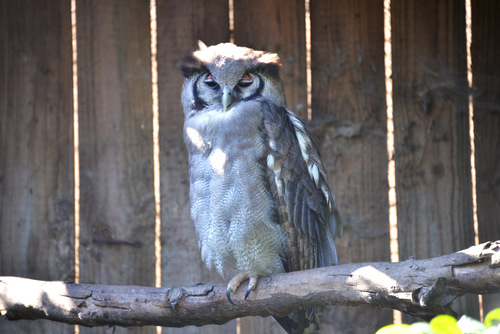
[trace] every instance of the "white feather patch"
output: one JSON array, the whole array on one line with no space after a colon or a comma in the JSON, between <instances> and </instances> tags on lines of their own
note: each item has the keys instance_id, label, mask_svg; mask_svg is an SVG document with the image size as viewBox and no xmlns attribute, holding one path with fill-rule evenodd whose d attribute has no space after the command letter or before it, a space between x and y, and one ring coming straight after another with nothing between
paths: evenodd
<instances>
[{"instance_id":1,"label":"white feather patch","mask_svg":"<svg viewBox=\"0 0 500 334\"><path fill-rule=\"evenodd\" d=\"M303 158L306 163L309 159L309 155L307 153L308 142L307 140L302 133L296 130L296 134L299 144L301 152Z\"/></svg>"},{"instance_id":2,"label":"white feather patch","mask_svg":"<svg viewBox=\"0 0 500 334\"><path fill-rule=\"evenodd\" d=\"M274 170L274 162L275 164L274 158L272 154L269 154L267 157L267 164L268 168L271 168L269 169Z\"/></svg>"},{"instance_id":3,"label":"white feather patch","mask_svg":"<svg viewBox=\"0 0 500 334\"><path fill-rule=\"evenodd\" d=\"M317 165L313 163L309 169L309 172L315 182L316 186L318 186L319 180L319 171Z\"/></svg>"},{"instance_id":4,"label":"white feather patch","mask_svg":"<svg viewBox=\"0 0 500 334\"><path fill-rule=\"evenodd\" d=\"M311 139L304 134L306 131L303 124L294 114L290 112L289 115L291 121L295 128L296 135L300 148L302 156L307 166L309 174L314 181L317 187L319 187L323 194L331 211L332 209L332 201L331 196L327 188L323 186L321 188L319 185L319 167L313 162L308 153L308 147L312 147Z\"/></svg>"},{"instance_id":5,"label":"white feather patch","mask_svg":"<svg viewBox=\"0 0 500 334\"><path fill-rule=\"evenodd\" d=\"M321 187L322 192L326 199L329 207L330 209L331 211L332 209L332 201L331 201L329 193L327 189L325 188L327 187Z\"/></svg>"},{"instance_id":6,"label":"white feather patch","mask_svg":"<svg viewBox=\"0 0 500 334\"><path fill-rule=\"evenodd\" d=\"M201 135L198 130L195 129L190 127L187 127L185 131L187 136L193 145L197 147L199 150L204 152L206 149L206 145Z\"/></svg>"},{"instance_id":7,"label":"white feather patch","mask_svg":"<svg viewBox=\"0 0 500 334\"><path fill-rule=\"evenodd\" d=\"M307 136L303 134L304 128L301 122L295 117L291 114L290 118L292 122L295 127L295 131L301 152L301 154L308 168L309 175L314 181L317 187L319 183L319 170L317 165L311 161L310 162L310 157L307 149L312 146L312 144Z\"/></svg>"},{"instance_id":8,"label":"white feather patch","mask_svg":"<svg viewBox=\"0 0 500 334\"><path fill-rule=\"evenodd\" d=\"M222 150L218 149L215 149L210 155L209 160L214 171L218 174L222 176L224 175L225 169L225 164L227 160L227 156Z\"/></svg>"},{"instance_id":9,"label":"white feather patch","mask_svg":"<svg viewBox=\"0 0 500 334\"><path fill-rule=\"evenodd\" d=\"M271 139L269 143L270 148L273 150L277 150L277 146L275 140Z\"/></svg>"},{"instance_id":10,"label":"white feather patch","mask_svg":"<svg viewBox=\"0 0 500 334\"><path fill-rule=\"evenodd\" d=\"M296 127L303 131L305 130L303 124L293 113L289 113L290 119L295 127Z\"/></svg>"},{"instance_id":11,"label":"white feather patch","mask_svg":"<svg viewBox=\"0 0 500 334\"><path fill-rule=\"evenodd\" d=\"M281 195L283 194L283 189L282 180L277 176L275 176L275 181L277 189L278 194Z\"/></svg>"}]
</instances>

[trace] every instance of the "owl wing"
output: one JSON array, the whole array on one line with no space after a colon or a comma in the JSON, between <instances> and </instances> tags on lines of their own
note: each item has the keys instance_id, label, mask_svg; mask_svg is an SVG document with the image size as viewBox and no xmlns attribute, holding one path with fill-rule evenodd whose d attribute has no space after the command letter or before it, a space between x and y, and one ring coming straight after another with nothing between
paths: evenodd
<instances>
[{"instance_id":1,"label":"owl wing","mask_svg":"<svg viewBox=\"0 0 500 334\"><path fill-rule=\"evenodd\" d=\"M268 142L268 153L266 159L266 175L272 196L274 200L278 222L286 233L282 257L286 271L294 271L326 266L337 264L337 256L334 241L334 236L343 234L339 215L332 192L327 183L326 175L320 159L319 152L304 124L290 111L264 101L262 107L265 138Z\"/></svg>"}]
</instances>

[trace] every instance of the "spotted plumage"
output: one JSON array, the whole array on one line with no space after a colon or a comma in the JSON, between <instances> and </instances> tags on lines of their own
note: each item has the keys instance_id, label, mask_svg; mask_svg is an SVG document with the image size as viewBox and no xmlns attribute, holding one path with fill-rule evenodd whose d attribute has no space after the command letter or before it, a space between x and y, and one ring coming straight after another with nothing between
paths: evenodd
<instances>
[{"instance_id":1,"label":"spotted plumage","mask_svg":"<svg viewBox=\"0 0 500 334\"><path fill-rule=\"evenodd\" d=\"M280 64L277 54L236 46L230 43L207 47L200 42L200 49L185 57L182 69L185 78L182 95L185 118L184 133L185 143L189 153L191 214L194 221L202 257L209 268L215 268L223 277L232 277L228 285L228 299L245 279L250 279L245 299L255 287L258 277L277 273L301 270L338 264L334 240L342 232L339 214L316 146L304 123L287 108L282 81L279 76ZM284 318L276 318L289 333L303 333L312 331L319 326L314 308L299 310Z\"/></svg>"}]
</instances>

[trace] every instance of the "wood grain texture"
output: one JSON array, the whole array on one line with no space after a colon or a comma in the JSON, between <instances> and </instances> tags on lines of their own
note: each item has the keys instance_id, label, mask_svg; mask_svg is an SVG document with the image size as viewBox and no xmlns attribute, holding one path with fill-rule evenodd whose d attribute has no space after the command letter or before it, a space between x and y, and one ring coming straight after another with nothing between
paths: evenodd
<instances>
[{"instance_id":1,"label":"wood grain texture","mask_svg":"<svg viewBox=\"0 0 500 334\"><path fill-rule=\"evenodd\" d=\"M85 283L154 285L154 213L152 145L149 2L143 0L77 1L81 164L81 281ZM0 3L0 153L0 275L14 275L50 280L73 278L73 156L71 82L71 30L69 1L47 0L32 2L21 0ZM430 2L409 0L392 2L398 211L401 260L436 256L467 247L473 243L467 108L467 84L465 78L465 29L463 1L442 0ZM336 241L341 263L389 260L387 185L386 170L387 165L383 60L383 1L311 1L313 72L313 121L308 124L319 145L337 203L345 221L345 237ZM193 51L199 38L208 45L229 41L228 1L158 1L158 58L159 62L163 286L223 282L216 272L209 272L201 261L193 225L189 213L189 189L187 157L182 138L183 115L180 100L182 78L179 69L181 55ZM500 155L500 86L498 28L500 6L497 0L472 0L475 135L480 241L499 239ZM280 53L289 107L306 119L304 2L300 1L236 1L234 41L238 44ZM370 332L391 320L390 312L357 308L322 308L322 332ZM0 332L73 333L73 326L48 322L0 322ZM272 319L246 318L240 320L240 334L255 332L283 333ZM163 333L235 333L235 321L228 325L164 329ZM458 310L477 317L476 300L468 299ZM115 328L117 333L154 333L154 327L138 329ZM498 296L485 296L485 312L498 306ZM99 333L107 330L81 328L81 333Z\"/></svg>"},{"instance_id":2,"label":"wood grain texture","mask_svg":"<svg viewBox=\"0 0 500 334\"><path fill-rule=\"evenodd\" d=\"M423 258L445 254L474 244L471 185L466 66L465 22L465 5L456 1L444 0L429 2L407 0L392 3L392 32L396 182L398 221L399 252L401 261L410 257ZM477 300L470 299L463 302L459 310L473 317L478 314Z\"/></svg>"},{"instance_id":3,"label":"wood grain texture","mask_svg":"<svg viewBox=\"0 0 500 334\"><path fill-rule=\"evenodd\" d=\"M166 286L212 282L222 282L222 278L214 271L210 272L202 261L193 222L190 215L189 204L189 186L188 157L183 140L183 130L184 116L181 104L181 94L183 79L180 69L182 56L197 49L197 40L202 40L205 44L210 45L229 41L229 25L228 2L220 0L208 2L199 0L181 1L157 1L158 35L159 110L160 124L161 208L162 230L161 240L162 248L162 285ZM236 320L222 326L187 327L182 329L163 328L163 333L236 333Z\"/></svg>"},{"instance_id":4,"label":"wood grain texture","mask_svg":"<svg viewBox=\"0 0 500 334\"><path fill-rule=\"evenodd\" d=\"M484 1L473 0L472 5L472 51L473 91L475 146L477 193L477 204L480 242L491 240L500 239L500 225L497 220L500 215L500 90L500 68L497 63L500 58L500 47L497 30L500 25L500 2L494 0ZM500 307L500 295L483 296L483 306L485 314L496 307Z\"/></svg>"},{"instance_id":5,"label":"wood grain texture","mask_svg":"<svg viewBox=\"0 0 500 334\"><path fill-rule=\"evenodd\" d=\"M73 241L74 237L73 194L73 152L71 68L71 31L69 2L45 0L36 2L24 1L3 1L0 5L0 48L2 52L0 61L0 275L11 275L50 280L73 279ZM8 323L0 319L0 333L72 333L74 326L45 322L20 321Z\"/></svg>"},{"instance_id":6,"label":"wood grain texture","mask_svg":"<svg viewBox=\"0 0 500 334\"><path fill-rule=\"evenodd\" d=\"M291 312L299 306L308 307L327 304L356 306L367 305L378 308L393 308L420 315L427 320L444 313L453 314L448 302L465 293L492 293L500 291L500 240L471 247L455 253L429 259L398 262L370 262L350 264L277 274L259 279L257 288L247 300L240 299L231 304L226 297L226 286L222 284L202 284L190 286L157 288L140 286L126 286L79 284L56 281L42 281L16 277L0 277L0 312L12 320L29 318L46 319L92 326L118 326L151 325L178 326L224 323L239 316L276 314L282 316ZM235 295L243 296L245 289L239 288ZM26 294L27 289L34 294Z\"/></svg>"},{"instance_id":7,"label":"wood grain texture","mask_svg":"<svg viewBox=\"0 0 500 334\"><path fill-rule=\"evenodd\" d=\"M316 137L344 225L344 236L336 241L340 263L371 261L388 261L390 257L389 243L386 120L384 69L383 1L347 1L311 1L312 103L312 133ZM363 308L336 307L323 310L321 327L324 332L345 333L362 333L374 332L385 324L392 322L392 312Z\"/></svg>"},{"instance_id":8,"label":"wood grain texture","mask_svg":"<svg viewBox=\"0 0 500 334\"><path fill-rule=\"evenodd\" d=\"M80 144L81 207L80 264L80 282L107 284L139 284L153 286L155 282L154 233L154 216L152 122L149 3L141 0L127 1L125 5L122 0L104 1L77 1L78 67ZM144 328L116 329L116 333L155 333L154 327ZM80 333L105 333L107 328L93 329L81 328Z\"/></svg>"},{"instance_id":9,"label":"wood grain texture","mask_svg":"<svg viewBox=\"0 0 500 334\"><path fill-rule=\"evenodd\" d=\"M306 59L305 26L305 2L297 0L256 0L252 1L234 1L234 38L235 44L252 48L258 50L264 50L278 53L283 66L281 73L284 82L288 108L305 121L307 117Z\"/></svg>"}]
</instances>

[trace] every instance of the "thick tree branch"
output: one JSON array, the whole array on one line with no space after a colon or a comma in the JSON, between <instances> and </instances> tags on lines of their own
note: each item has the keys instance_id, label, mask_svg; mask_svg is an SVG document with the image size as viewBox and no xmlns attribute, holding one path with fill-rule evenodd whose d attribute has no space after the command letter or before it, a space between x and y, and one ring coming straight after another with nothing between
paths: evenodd
<instances>
[{"instance_id":1,"label":"thick tree branch","mask_svg":"<svg viewBox=\"0 0 500 334\"><path fill-rule=\"evenodd\" d=\"M184 287L164 288L79 284L60 282L49 282L13 277L0 277L0 314L8 319L48 319L56 321L87 326L113 325L124 326L155 325L177 327L190 325L221 324L237 317L256 315L264 316L275 315L286 315L300 306L324 305L328 304L353 306L366 305L398 309L406 313L427 317L440 313L451 313L450 304L457 297L467 293L486 294L500 292L500 241L482 244L453 254L425 260L409 260L398 263L358 263L276 275L259 279L257 288L245 302L243 296L246 286L241 287L233 297L236 306L229 303L225 295L225 285L211 284Z\"/></svg>"}]
</instances>

